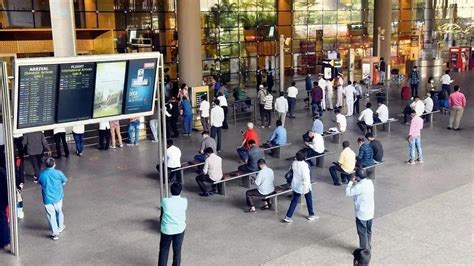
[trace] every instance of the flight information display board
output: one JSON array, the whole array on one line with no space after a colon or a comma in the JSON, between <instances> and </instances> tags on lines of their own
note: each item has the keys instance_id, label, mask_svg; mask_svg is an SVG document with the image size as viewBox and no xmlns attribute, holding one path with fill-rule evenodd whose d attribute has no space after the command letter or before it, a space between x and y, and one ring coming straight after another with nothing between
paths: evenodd
<instances>
[{"instance_id":1,"label":"flight information display board","mask_svg":"<svg viewBox=\"0 0 474 266\"><path fill-rule=\"evenodd\" d=\"M93 118L107 117L122 114L123 98L126 76L126 71L127 61L119 61L117 62L109 62L97 63L96 71L95 92L94 99Z\"/></svg>"},{"instance_id":2,"label":"flight information display board","mask_svg":"<svg viewBox=\"0 0 474 266\"><path fill-rule=\"evenodd\" d=\"M18 116L18 128L25 128L45 125L54 124L55 120L55 113L57 86L58 65L35 65L33 66L19 66L19 73L18 98Z\"/></svg>"},{"instance_id":3,"label":"flight information display board","mask_svg":"<svg viewBox=\"0 0 474 266\"><path fill-rule=\"evenodd\" d=\"M77 63L73 64L61 64L59 71L59 84L57 112L57 121L58 123L90 119L91 117L94 93L95 73L95 63Z\"/></svg>"},{"instance_id":4,"label":"flight information display board","mask_svg":"<svg viewBox=\"0 0 474 266\"><path fill-rule=\"evenodd\" d=\"M156 59L139 59L135 60L130 60L128 66L127 85L125 101L124 113L127 114L151 111L154 98L154 92L157 61Z\"/></svg>"}]
</instances>

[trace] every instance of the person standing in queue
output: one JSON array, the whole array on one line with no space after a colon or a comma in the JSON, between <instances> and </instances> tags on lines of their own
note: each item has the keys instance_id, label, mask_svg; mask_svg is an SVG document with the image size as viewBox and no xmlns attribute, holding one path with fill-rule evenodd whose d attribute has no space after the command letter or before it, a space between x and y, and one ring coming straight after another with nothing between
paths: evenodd
<instances>
[{"instance_id":1,"label":"person standing in queue","mask_svg":"<svg viewBox=\"0 0 474 266\"><path fill-rule=\"evenodd\" d=\"M222 139L222 133L221 135L223 123L225 116L224 111L222 107L220 107L220 101L216 98L214 101L214 106L211 110L210 114L211 122L210 120L211 126L211 136L217 143L216 152L220 152Z\"/></svg>"},{"instance_id":2,"label":"person standing in queue","mask_svg":"<svg viewBox=\"0 0 474 266\"><path fill-rule=\"evenodd\" d=\"M186 212L188 203L187 199L180 196L182 189L182 185L179 183L173 183L170 188L171 196L170 198L164 198L161 202L160 233L161 231L160 248L159 253L158 266L164 266L168 265L168 258L171 244L173 247L173 266L177 266L181 265L181 251L185 233L186 225Z\"/></svg>"},{"instance_id":3,"label":"person standing in queue","mask_svg":"<svg viewBox=\"0 0 474 266\"><path fill-rule=\"evenodd\" d=\"M228 129L228 106L227 99L223 91L221 90L218 94L218 95L217 99L219 100L219 104L222 109L223 109L224 115L224 119L222 128L224 129Z\"/></svg>"}]
</instances>

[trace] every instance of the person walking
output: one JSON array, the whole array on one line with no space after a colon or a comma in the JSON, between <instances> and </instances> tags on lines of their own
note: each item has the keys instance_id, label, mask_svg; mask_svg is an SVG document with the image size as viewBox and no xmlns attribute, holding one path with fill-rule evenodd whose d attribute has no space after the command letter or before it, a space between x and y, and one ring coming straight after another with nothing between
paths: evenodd
<instances>
[{"instance_id":1,"label":"person walking","mask_svg":"<svg viewBox=\"0 0 474 266\"><path fill-rule=\"evenodd\" d=\"M60 158L62 157L61 148L61 142L63 147L65 157L67 158L69 156L69 152L68 145L66 141L66 129L64 128L55 128L53 131L55 144L56 148L56 154L55 158L59 159Z\"/></svg>"},{"instance_id":2,"label":"person walking","mask_svg":"<svg viewBox=\"0 0 474 266\"><path fill-rule=\"evenodd\" d=\"M449 95L448 103L451 109L450 112L450 117L449 122L448 129L460 130L459 126L461 119L463 115L464 109L466 105L466 99L465 95L461 92L460 91L460 87L456 85L455 87L454 85L454 91L453 93Z\"/></svg>"},{"instance_id":3,"label":"person walking","mask_svg":"<svg viewBox=\"0 0 474 266\"><path fill-rule=\"evenodd\" d=\"M324 112L326 109L326 95L325 90L327 82L323 77L323 74L318 74L318 85L322 90L322 96L321 107Z\"/></svg>"},{"instance_id":4,"label":"person walking","mask_svg":"<svg viewBox=\"0 0 474 266\"><path fill-rule=\"evenodd\" d=\"M411 113L412 120L411 120L409 132L407 139L409 143L409 159L406 163L411 165L415 164L415 159L419 164L423 163L423 156L421 144L421 131L423 128L423 119L417 115L415 110L412 110ZM417 157L416 154L414 154L417 153Z\"/></svg>"},{"instance_id":5,"label":"person walking","mask_svg":"<svg viewBox=\"0 0 474 266\"><path fill-rule=\"evenodd\" d=\"M414 66L410 75L410 77L411 93L412 97L414 97L418 96L418 90L420 78L419 77L419 73L417 70L417 66Z\"/></svg>"},{"instance_id":6,"label":"person walking","mask_svg":"<svg viewBox=\"0 0 474 266\"><path fill-rule=\"evenodd\" d=\"M120 130L120 125L119 120L113 120L115 121L110 121L109 123L112 142L111 148L114 149L117 147L116 142L116 136L118 140L118 147L122 148L123 146L122 138Z\"/></svg>"},{"instance_id":7,"label":"person walking","mask_svg":"<svg viewBox=\"0 0 474 266\"><path fill-rule=\"evenodd\" d=\"M346 116L352 116L354 112L354 98L356 91L355 92L355 87L353 86L351 81L349 79L347 86L344 88L343 93L345 95L347 107L347 112Z\"/></svg>"},{"instance_id":8,"label":"person walking","mask_svg":"<svg viewBox=\"0 0 474 266\"><path fill-rule=\"evenodd\" d=\"M257 163L260 170L257 175L255 182L254 182L257 188L248 190L246 192L246 199L249 209L244 212L255 213L256 211L254 202L254 198L263 198L269 195L274 192L274 173L272 169L268 167L264 159L260 159ZM264 205L260 208L263 210L267 210L271 208L271 204L269 199L263 199Z\"/></svg>"},{"instance_id":9,"label":"person walking","mask_svg":"<svg viewBox=\"0 0 474 266\"><path fill-rule=\"evenodd\" d=\"M140 127L140 117L131 117L129 120L128 133L129 141L128 145L131 146L135 145L139 145Z\"/></svg>"},{"instance_id":10,"label":"person walking","mask_svg":"<svg viewBox=\"0 0 474 266\"><path fill-rule=\"evenodd\" d=\"M265 97L264 100L265 104L264 105L264 119L267 123L267 125L266 127L270 128L271 126L272 115L273 107L273 96L272 94L268 92ZM263 128L265 127L265 123L263 121L261 127Z\"/></svg>"},{"instance_id":11,"label":"person walking","mask_svg":"<svg viewBox=\"0 0 474 266\"><path fill-rule=\"evenodd\" d=\"M211 128L211 136L217 143L217 148L216 152L220 152L222 139L221 131L225 117L224 111L222 107L219 106L220 102L217 98L214 101L214 106L211 110L210 115L211 122L210 120Z\"/></svg>"},{"instance_id":12,"label":"person walking","mask_svg":"<svg viewBox=\"0 0 474 266\"><path fill-rule=\"evenodd\" d=\"M34 174L33 178L35 183L37 182L41 168L43 160L43 154L46 150L49 156L51 156L51 151L48 146L48 144L43 133L41 132L31 132L33 133L28 133L24 135L22 143L26 150L29 156L29 159L33 167Z\"/></svg>"},{"instance_id":13,"label":"person walking","mask_svg":"<svg viewBox=\"0 0 474 266\"><path fill-rule=\"evenodd\" d=\"M262 75L260 67L257 67L255 75L256 79L257 86L256 84L257 94L261 88L260 85L261 87L262 81Z\"/></svg>"},{"instance_id":14,"label":"person walking","mask_svg":"<svg viewBox=\"0 0 474 266\"><path fill-rule=\"evenodd\" d=\"M185 96L183 96L180 105L183 118L183 135L188 136L191 134L193 119L192 107L190 102L188 98Z\"/></svg>"},{"instance_id":15,"label":"person walking","mask_svg":"<svg viewBox=\"0 0 474 266\"><path fill-rule=\"evenodd\" d=\"M55 169L56 166L54 158L48 158L45 162L46 168L40 172L39 177L39 184L41 185L43 201L47 215L48 220L52 234L51 236L52 240L59 240L59 234L64 231L65 227L64 222L64 215L62 209L64 194L63 187L66 183L68 179L67 178L62 171Z\"/></svg>"},{"instance_id":16,"label":"person walking","mask_svg":"<svg viewBox=\"0 0 474 266\"><path fill-rule=\"evenodd\" d=\"M374 217L374 210L375 206L374 201L374 186L372 180L368 179L364 170L358 169L347 185L345 191L345 195L349 197L354 197L354 205L356 220L356 226L359 239L359 247L363 249L371 250L372 221Z\"/></svg>"},{"instance_id":17,"label":"person walking","mask_svg":"<svg viewBox=\"0 0 474 266\"><path fill-rule=\"evenodd\" d=\"M185 233L186 225L186 212L188 204L187 199L180 196L182 189L182 185L179 183L173 183L170 188L171 197L162 199L161 203L160 230L161 234L159 255L158 262L158 266L167 266L170 247L172 244L173 250L173 266L177 266L181 265L181 251Z\"/></svg>"},{"instance_id":18,"label":"person walking","mask_svg":"<svg viewBox=\"0 0 474 266\"><path fill-rule=\"evenodd\" d=\"M217 99L219 100L219 104L222 108L224 113L224 119L222 128L224 129L228 129L228 106L227 99L223 91L219 91Z\"/></svg>"},{"instance_id":19,"label":"person walking","mask_svg":"<svg viewBox=\"0 0 474 266\"><path fill-rule=\"evenodd\" d=\"M102 150L108 150L110 145L110 125L108 121L106 122L100 122L99 125L99 149Z\"/></svg>"},{"instance_id":20,"label":"person walking","mask_svg":"<svg viewBox=\"0 0 474 266\"><path fill-rule=\"evenodd\" d=\"M308 72L305 78L305 89L307 93L307 106L305 107L309 107L309 104L311 93L313 86L313 82L311 76L312 75Z\"/></svg>"},{"instance_id":21,"label":"person walking","mask_svg":"<svg viewBox=\"0 0 474 266\"><path fill-rule=\"evenodd\" d=\"M296 98L298 94L298 88L296 88L296 82L292 81L291 85L287 90L287 96L289 113L288 117L291 118L295 118L294 113L294 112L296 105Z\"/></svg>"},{"instance_id":22,"label":"person walking","mask_svg":"<svg viewBox=\"0 0 474 266\"><path fill-rule=\"evenodd\" d=\"M283 126L284 126L287 112L288 112L289 108L288 104L288 100L284 97L284 93L282 90L280 93L280 97L278 97L275 101L275 110L277 113L277 120L279 120L281 121Z\"/></svg>"},{"instance_id":23,"label":"person walking","mask_svg":"<svg viewBox=\"0 0 474 266\"><path fill-rule=\"evenodd\" d=\"M203 130L204 131L209 131L209 122L210 108L210 104L207 100L207 95L202 95L201 97L201 101L199 109L200 113L200 119Z\"/></svg>"},{"instance_id":24,"label":"person walking","mask_svg":"<svg viewBox=\"0 0 474 266\"><path fill-rule=\"evenodd\" d=\"M285 218L282 220L286 223L291 223L293 214L298 204L300 197L304 195L306 202L308 213L307 220L312 221L318 219L319 217L315 215L313 208L312 194L312 190L310 176L310 170L308 165L305 161L305 154L301 152L296 152L296 160L292 164L291 168L293 171L293 177L291 183L291 187L293 191L293 194L291 202Z\"/></svg>"},{"instance_id":25,"label":"person walking","mask_svg":"<svg viewBox=\"0 0 474 266\"><path fill-rule=\"evenodd\" d=\"M199 194L200 196L207 197L213 194L213 193L217 193L217 186L213 183L220 180L223 178L222 163L222 158L215 154L213 148L209 147L204 150L206 157L205 163L202 174L198 175L195 179L199 187L201 192ZM209 192L204 182L212 184L212 188Z\"/></svg>"}]
</instances>

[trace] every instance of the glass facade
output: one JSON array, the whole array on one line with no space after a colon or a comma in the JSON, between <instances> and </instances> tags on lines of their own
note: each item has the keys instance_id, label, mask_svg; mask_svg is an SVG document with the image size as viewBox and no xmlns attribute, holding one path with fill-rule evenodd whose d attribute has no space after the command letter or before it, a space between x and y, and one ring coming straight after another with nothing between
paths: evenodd
<instances>
[{"instance_id":1,"label":"glass facade","mask_svg":"<svg viewBox=\"0 0 474 266\"><path fill-rule=\"evenodd\" d=\"M328 53L335 51L345 61L349 48L354 49L356 57L356 69L361 58L372 54L374 5L374 0L200 0L201 12L201 31L203 76L214 75L232 83L254 81L254 74L257 67L268 69L278 73L279 61L279 34L292 38L290 44L285 47L285 75L300 76L312 72L318 71L317 66ZM85 29L113 29L115 44L114 50L119 53L130 52L132 39L147 39L151 44L150 50L164 52L170 76L176 76L178 59L177 44L177 0L74 0L76 28ZM421 49L426 47L424 40L428 22L425 18L426 0L394 0L392 11L392 65L404 64L408 60L421 56ZM474 32L474 0L446 0L433 2L433 48L444 52L448 46L472 45ZM0 0L0 28L51 28L48 0Z\"/></svg>"}]
</instances>

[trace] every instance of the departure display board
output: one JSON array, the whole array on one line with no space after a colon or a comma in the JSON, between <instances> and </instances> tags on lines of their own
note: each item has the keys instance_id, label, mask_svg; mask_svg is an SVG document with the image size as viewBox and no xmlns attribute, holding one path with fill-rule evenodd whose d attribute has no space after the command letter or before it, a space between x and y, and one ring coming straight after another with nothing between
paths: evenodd
<instances>
[{"instance_id":1,"label":"departure display board","mask_svg":"<svg viewBox=\"0 0 474 266\"><path fill-rule=\"evenodd\" d=\"M126 76L126 69L127 61L119 61L117 62L109 62L97 63L96 73L93 118L97 118L118 115L122 114L123 98Z\"/></svg>"},{"instance_id":2,"label":"departure display board","mask_svg":"<svg viewBox=\"0 0 474 266\"><path fill-rule=\"evenodd\" d=\"M74 64L61 64L59 70L59 84L57 112L57 121L58 123L90 119L92 115L92 110L94 93L95 77L95 63L76 63Z\"/></svg>"},{"instance_id":3,"label":"departure display board","mask_svg":"<svg viewBox=\"0 0 474 266\"><path fill-rule=\"evenodd\" d=\"M154 98L154 93L156 69L157 64L156 59L139 59L135 60L130 60L128 67L127 84L124 113L127 114L151 111Z\"/></svg>"},{"instance_id":4,"label":"departure display board","mask_svg":"<svg viewBox=\"0 0 474 266\"><path fill-rule=\"evenodd\" d=\"M18 82L19 86L18 91L18 128L25 128L45 125L54 124L55 120L55 113L57 86L58 65L35 65L33 66L20 66L19 71Z\"/></svg>"}]
</instances>

